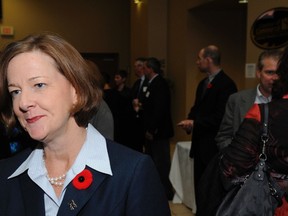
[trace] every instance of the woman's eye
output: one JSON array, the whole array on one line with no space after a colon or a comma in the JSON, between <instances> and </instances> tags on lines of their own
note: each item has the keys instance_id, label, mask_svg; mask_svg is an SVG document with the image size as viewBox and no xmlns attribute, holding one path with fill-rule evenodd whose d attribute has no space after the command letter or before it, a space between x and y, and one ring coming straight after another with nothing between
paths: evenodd
<instances>
[{"instance_id":1,"label":"woman's eye","mask_svg":"<svg viewBox=\"0 0 288 216\"><path fill-rule=\"evenodd\" d=\"M10 95L13 97L14 97L19 94L20 94L21 91L19 90L12 90L14 91L10 91Z\"/></svg>"},{"instance_id":2,"label":"woman's eye","mask_svg":"<svg viewBox=\"0 0 288 216\"><path fill-rule=\"evenodd\" d=\"M39 88L43 88L46 84L42 83L38 83L34 85L36 86L35 87Z\"/></svg>"}]
</instances>

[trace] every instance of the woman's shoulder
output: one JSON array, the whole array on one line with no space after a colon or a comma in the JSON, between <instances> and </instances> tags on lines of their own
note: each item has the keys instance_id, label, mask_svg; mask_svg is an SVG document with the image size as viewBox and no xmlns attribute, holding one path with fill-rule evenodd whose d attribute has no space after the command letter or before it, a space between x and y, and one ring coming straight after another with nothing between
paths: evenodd
<instances>
[{"instance_id":1,"label":"woman's shoulder","mask_svg":"<svg viewBox=\"0 0 288 216\"><path fill-rule=\"evenodd\" d=\"M109 157L112 157L117 156L117 158L126 158L130 160L133 159L138 159L144 157L144 158L149 157L149 156L134 150L124 145L118 143L109 139L106 139L107 146Z\"/></svg>"},{"instance_id":2,"label":"woman's shoulder","mask_svg":"<svg viewBox=\"0 0 288 216\"><path fill-rule=\"evenodd\" d=\"M146 167L146 165L150 166L152 161L151 157L142 153L136 151L130 148L116 142L109 140L107 140L107 148L110 161L112 169L115 169L120 167L125 167L127 170L128 166L132 171L137 165L138 167L139 163Z\"/></svg>"}]
</instances>

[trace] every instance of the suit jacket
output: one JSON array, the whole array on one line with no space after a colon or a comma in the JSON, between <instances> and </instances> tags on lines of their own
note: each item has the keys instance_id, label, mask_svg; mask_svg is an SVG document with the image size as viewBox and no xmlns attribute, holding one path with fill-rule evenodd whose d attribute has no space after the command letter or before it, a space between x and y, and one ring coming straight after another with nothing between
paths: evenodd
<instances>
[{"instance_id":1,"label":"suit jacket","mask_svg":"<svg viewBox=\"0 0 288 216\"><path fill-rule=\"evenodd\" d=\"M145 96L143 100L143 105L144 123L145 131L147 131L154 135L155 140L171 138L174 134L173 127L171 115L171 110L170 106L171 106L170 90L168 84L164 78L160 75L157 75L148 86Z\"/></svg>"},{"instance_id":2,"label":"suit jacket","mask_svg":"<svg viewBox=\"0 0 288 216\"><path fill-rule=\"evenodd\" d=\"M144 80L141 86L141 78L140 78L136 80L131 89L131 98L132 100L136 99L140 100L138 101L143 104L143 100L144 100L147 89L148 84L148 80L146 77ZM143 125L143 109L141 108L137 113L133 108L134 125L140 124ZM131 106L133 107L132 103L131 101ZM140 130L143 130L143 127L141 127L142 129Z\"/></svg>"},{"instance_id":3,"label":"suit jacket","mask_svg":"<svg viewBox=\"0 0 288 216\"><path fill-rule=\"evenodd\" d=\"M187 119L194 119L194 124L192 138L192 145L190 153L190 157L194 157L194 154L198 154L198 157L200 157L203 163L208 163L217 152L218 151L215 140L215 137L217 133L225 111L225 106L228 99L231 94L236 92L237 88L233 80L229 77L221 70L213 79L210 86L204 91L205 79L202 80L199 84L196 91L196 97L194 105L191 109ZM203 91L205 92L202 97Z\"/></svg>"},{"instance_id":4,"label":"suit jacket","mask_svg":"<svg viewBox=\"0 0 288 216\"><path fill-rule=\"evenodd\" d=\"M145 78L142 84L142 86L140 86L141 84L141 78L140 78L136 80L131 89L132 100L133 99L137 98L141 101L142 101L145 95L146 90L148 85L148 81L147 78Z\"/></svg>"},{"instance_id":5,"label":"suit jacket","mask_svg":"<svg viewBox=\"0 0 288 216\"><path fill-rule=\"evenodd\" d=\"M130 138L130 135L132 126L132 122L133 108L131 102L132 101L131 96L131 90L129 87L125 86L121 91L119 91L115 88L111 89L110 91L106 91L105 100L109 107L112 113L114 122L114 141L123 144L127 146L131 146L133 144Z\"/></svg>"},{"instance_id":6,"label":"suit jacket","mask_svg":"<svg viewBox=\"0 0 288 216\"><path fill-rule=\"evenodd\" d=\"M107 175L89 168L93 176L93 180L91 185L87 189L81 190L76 189L71 182L68 186L57 215L62 216L70 216L79 215L88 216L92 215L111 216L145 216L149 215L162 216L166 216L170 215L169 205L157 172L153 163L149 156L138 153L111 141L107 140L107 147L113 176ZM31 153L31 149L27 149L14 157L9 159L0 161L0 215L11 216L38 216L45 215L44 200L44 193L41 188L32 181L26 172L18 176L11 179L7 179Z\"/></svg>"},{"instance_id":7,"label":"suit jacket","mask_svg":"<svg viewBox=\"0 0 288 216\"><path fill-rule=\"evenodd\" d=\"M254 88L252 89L243 90L233 94L230 96L226 105L225 113L222 121L217 135L215 139L216 139L217 145L220 150L230 144L234 135L238 129L244 118L246 114L254 103L257 93L257 88Z\"/></svg>"},{"instance_id":8,"label":"suit jacket","mask_svg":"<svg viewBox=\"0 0 288 216\"><path fill-rule=\"evenodd\" d=\"M143 152L143 147L145 143L145 134L143 114L143 110L144 109L140 108L137 113L133 108L132 110L132 126L130 132L130 136L133 144L133 148L138 151ZM131 89L132 101L133 100L137 98L139 102L143 104L143 99L145 95L147 88L148 82L147 78L145 78L141 86L141 78L140 78L136 80ZM131 106L132 108L133 104L131 100Z\"/></svg>"}]
</instances>

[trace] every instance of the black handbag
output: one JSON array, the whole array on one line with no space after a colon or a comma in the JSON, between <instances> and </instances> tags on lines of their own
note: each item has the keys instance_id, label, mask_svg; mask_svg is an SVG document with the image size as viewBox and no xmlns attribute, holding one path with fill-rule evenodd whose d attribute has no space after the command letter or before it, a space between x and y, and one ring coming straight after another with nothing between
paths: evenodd
<instances>
[{"instance_id":1,"label":"black handbag","mask_svg":"<svg viewBox=\"0 0 288 216\"><path fill-rule=\"evenodd\" d=\"M264 111L263 132L261 136L262 144L263 144L261 153L259 155L259 161L254 170L250 175L238 179L234 182L235 186L227 193L217 210L216 216L273 216L276 208L282 205L282 201L281 199L284 193L279 186L269 174L266 162L267 157L265 153L265 147L268 140L268 106L266 103L264 106Z\"/></svg>"}]
</instances>

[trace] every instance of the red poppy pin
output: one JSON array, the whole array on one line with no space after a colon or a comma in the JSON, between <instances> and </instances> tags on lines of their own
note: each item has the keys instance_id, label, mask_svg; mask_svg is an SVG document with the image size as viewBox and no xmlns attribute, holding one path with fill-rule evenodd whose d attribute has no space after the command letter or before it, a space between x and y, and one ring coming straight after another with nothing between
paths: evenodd
<instances>
[{"instance_id":1,"label":"red poppy pin","mask_svg":"<svg viewBox=\"0 0 288 216\"><path fill-rule=\"evenodd\" d=\"M93 175L92 174L88 169L85 169L75 177L72 182L73 186L78 189L81 190L87 189L92 183L93 179Z\"/></svg>"},{"instance_id":2,"label":"red poppy pin","mask_svg":"<svg viewBox=\"0 0 288 216\"><path fill-rule=\"evenodd\" d=\"M208 89L212 88L212 84L210 83L208 83L207 87Z\"/></svg>"}]
</instances>

